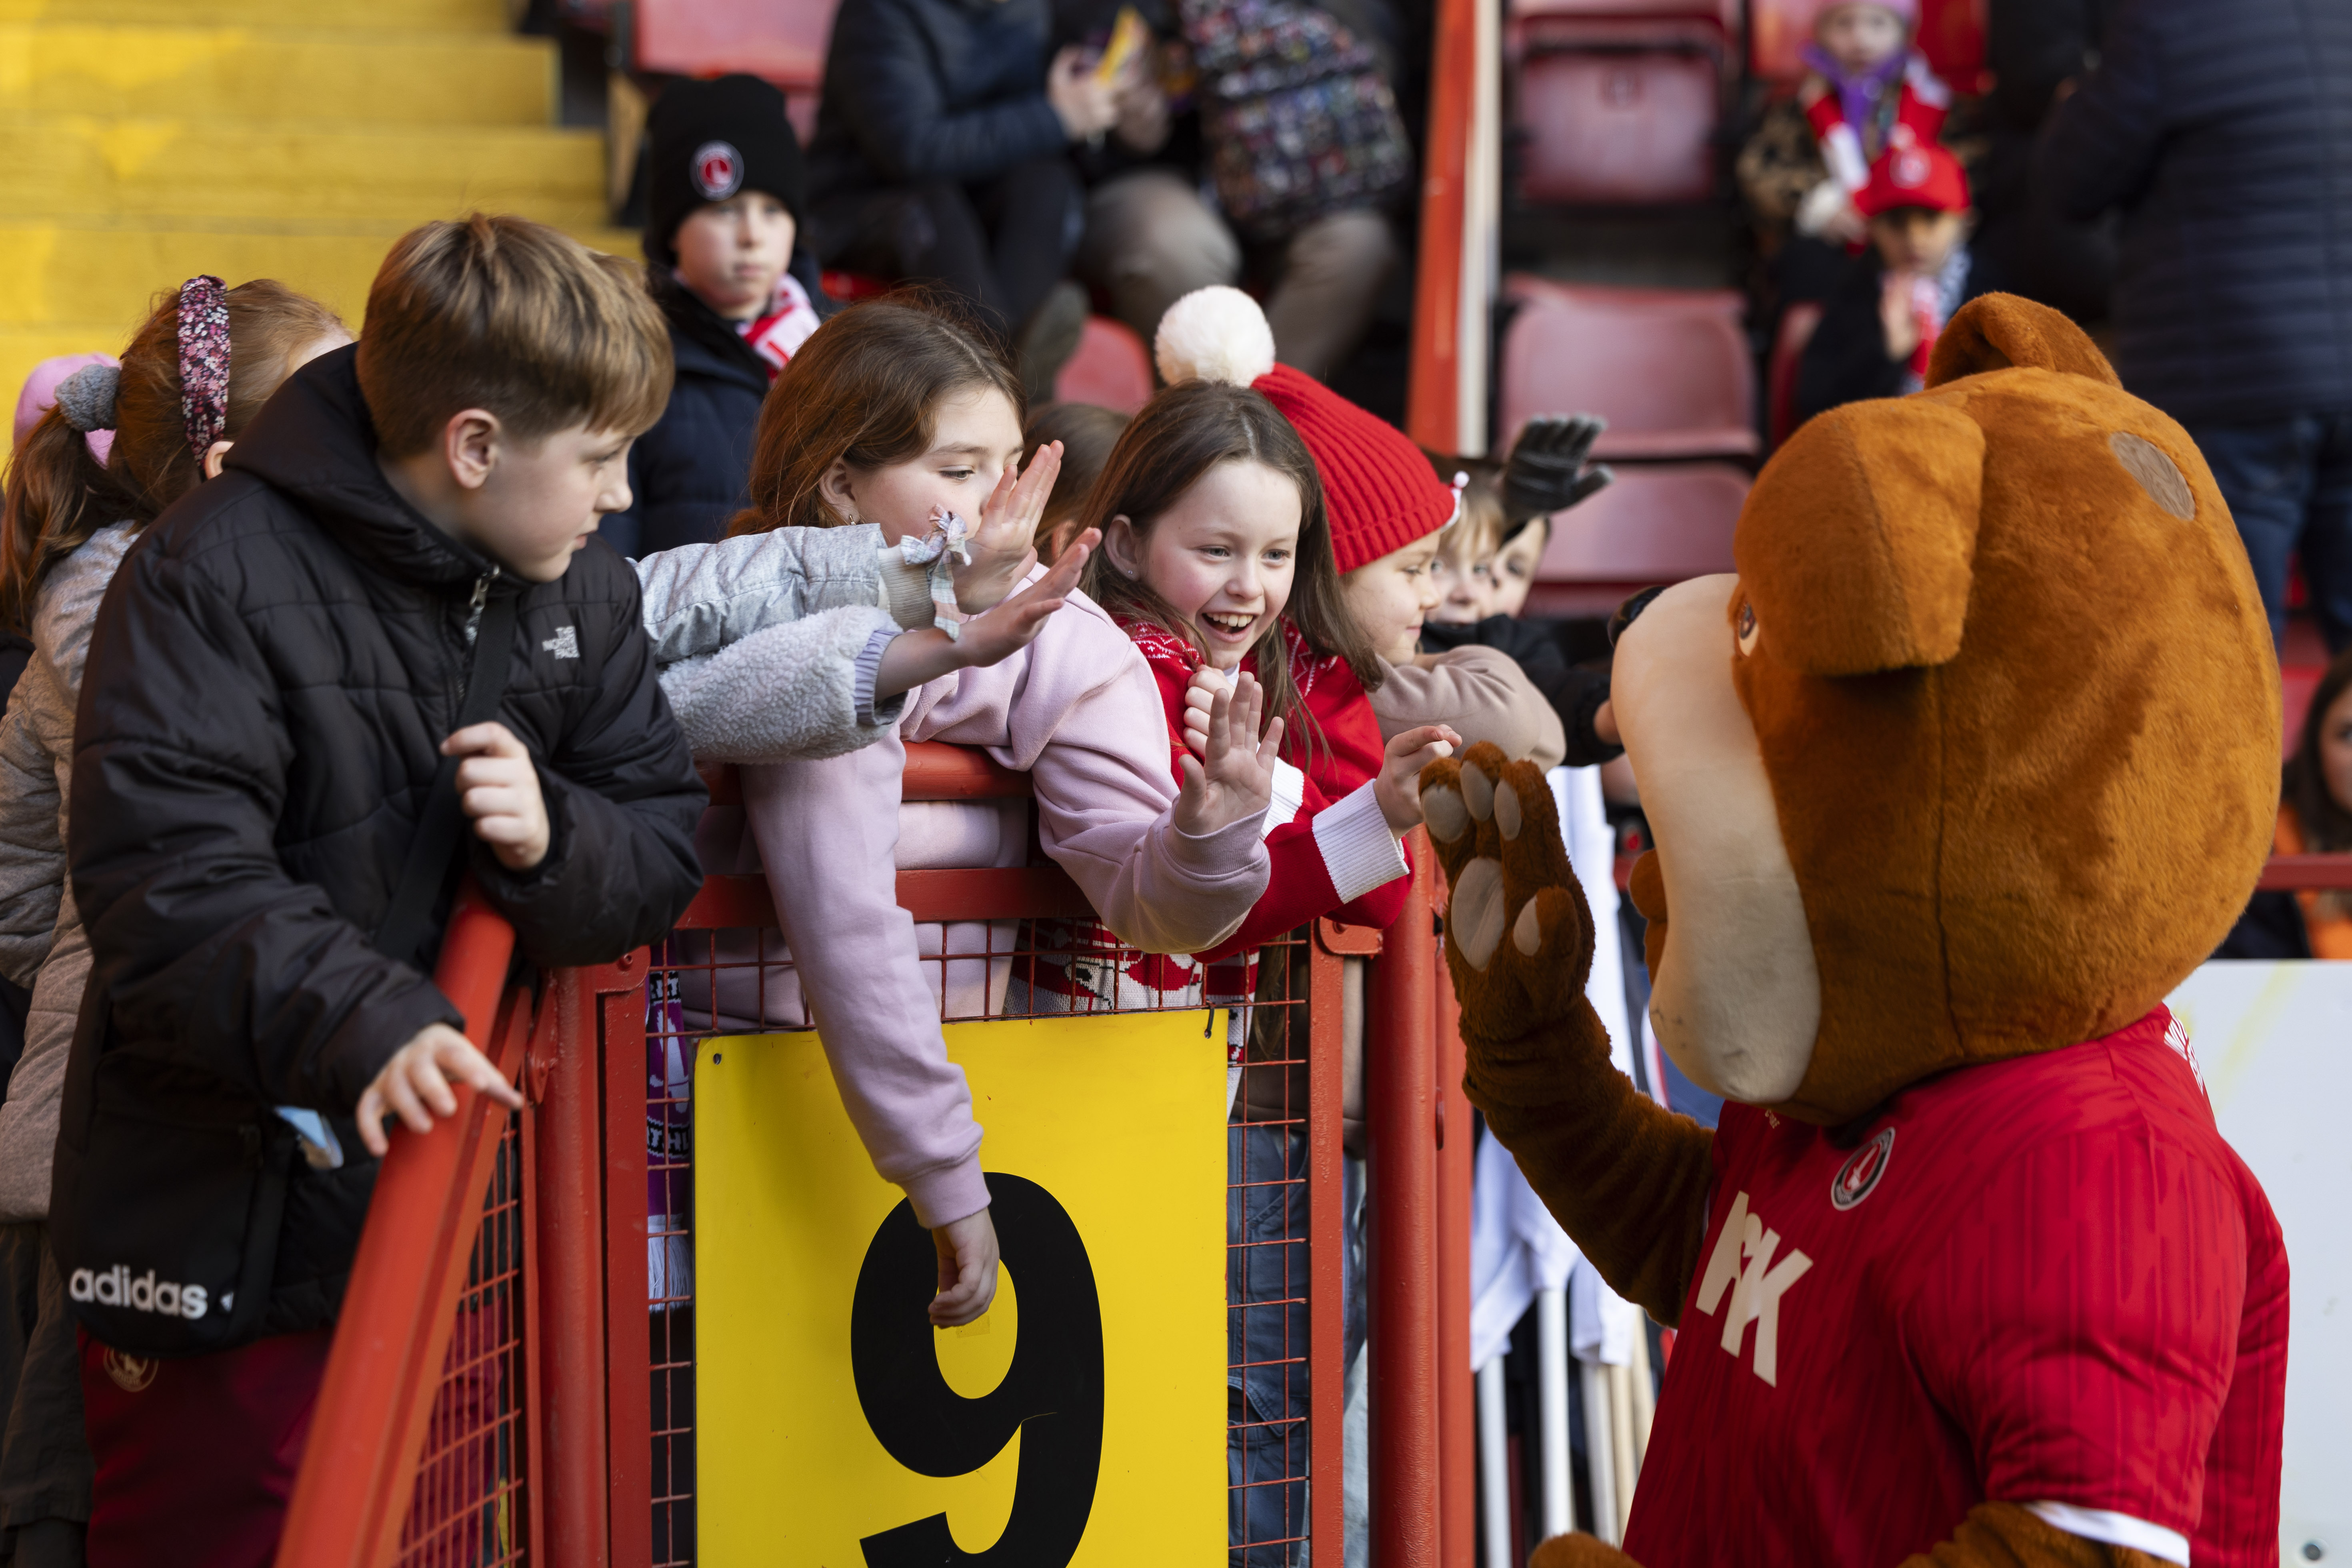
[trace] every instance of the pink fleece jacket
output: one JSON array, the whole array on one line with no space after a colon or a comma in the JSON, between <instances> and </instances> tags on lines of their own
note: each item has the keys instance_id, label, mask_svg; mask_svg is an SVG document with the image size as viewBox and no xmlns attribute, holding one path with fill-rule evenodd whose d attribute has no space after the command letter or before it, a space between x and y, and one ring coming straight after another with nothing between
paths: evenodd
<instances>
[{"instance_id":1,"label":"pink fleece jacket","mask_svg":"<svg viewBox=\"0 0 2352 1568\"><path fill-rule=\"evenodd\" d=\"M1091 601L1074 594L1027 650L992 668L964 670L913 692L897 731L874 744L839 757L742 766L743 802L761 861L773 889L796 973L847 1110L879 1174L907 1190L920 1223L936 1227L987 1205L978 1155L981 1137L961 1069L947 1059L936 996L924 973L914 921L896 901L905 740L939 741L982 747L1001 764L1032 773L1040 845L1082 888L1106 924L1134 946L1163 953L1206 951L1234 931L1266 888L1269 866L1257 816L1202 837L1179 832L1169 815L1176 795L1160 700L1150 670L1128 637ZM720 1013L758 1017L757 968L720 971Z\"/></svg>"}]
</instances>

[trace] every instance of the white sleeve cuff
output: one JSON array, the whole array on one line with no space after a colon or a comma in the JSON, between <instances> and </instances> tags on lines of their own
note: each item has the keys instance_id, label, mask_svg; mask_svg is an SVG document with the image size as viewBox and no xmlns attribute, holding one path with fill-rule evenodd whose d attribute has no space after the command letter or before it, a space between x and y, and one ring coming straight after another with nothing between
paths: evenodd
<instances>
[{"instance_id":1,"label":"white sleeve cuff","mask_svg":"<svg viewBox=\"0 0 2352 1568\"><path fill-rule=\"evenodd\" d=\"M930 594L928 567L908 563L897 550L885 545L878 552L877 602L880 607L889 612L903 630L922 630L933 626L937 611Z\"/></svg>"},{"instance_id":2,"label":"white sleeve cuff","mask_svg":"<svg viewBox=\"0 0 2352 1568\"><path fill-rule=\"evenodd\" d=\"M1304 802L1305 776L1302 770L1277 759L1275 764L1270 805L1265 816L1262 837L1294 820Z\"/></svg>"},{"instance_id":3,"label":"white sleeve cuff","mask_svg":"<svg viewBox=\"0 0 2352 1568\"><path fill-rule=\"evenodd\" d=\"M1381 812L1370 781L1314 817L1312 831L1340 903L1348 903L1410 871L1398 838L1391 833Z\"/></svg>"},{"instance_id":4,"label":"white sleeve cuff","mask_svg":"<svg viewBox=\"0 0 2352 1568\"><path fill-rule=\"evenodd\" d=\"M2190 1559L2189 1540L2182 1533L2117 1512L2050 1501L2025 1503L2026 1510L2057 1529L2084 1539L2130 1549L2188 1568Z\"/></svg>"}]
</instances>

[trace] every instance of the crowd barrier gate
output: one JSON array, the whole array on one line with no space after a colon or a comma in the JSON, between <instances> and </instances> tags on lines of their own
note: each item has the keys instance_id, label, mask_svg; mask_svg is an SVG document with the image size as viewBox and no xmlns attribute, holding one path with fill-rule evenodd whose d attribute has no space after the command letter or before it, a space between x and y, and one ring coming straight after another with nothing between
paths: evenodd
<instances>
[{"instance_id":1,"label":"crowd barrier gate","mask_svg":"<svg viewBox=\"0 0 2352 1568\"><path fill-rule=\"evenodd\" d=\"M670 1163L664 1089L648 1081L646 1041L677 1016L648 1007L649 981L757 964L763 986L781 961L757 934L776 922L763 878L710 877L667 943L603 966L527 974L514 970L514 932L466 889L453 917L436 977L527 1104L513 1115L461 1089L459 1115L423 1138L395 1127L370 1211L278 1561L289 1568L543 1564L579 1568L696 1562L691 1293L648 1301L648 1181ZM1371 1483L1373 1550L1383 1568L1468 1565L1475 1524L1474 1384L1468 1363L1471 1110L1461 1096L1462 1049L1437 938L1444 881L1419 837L1407 910L1386 932L1322 922L1264 951L1251 1026L1285 1085L1304 1075L1306 1100L1254 1114L1306 1131L1305 1173L1241 1168L1234 1186L1305 1188L1307 1242L1283 1242L1285 1301L1307 1303L1307 1343L1285 1345L1278 1375L1307 1381L1306 1419L1239 1420L1280 1452L1278 1528L1254 1516L1255 1561L1339 1558L1341 1525L1341 997L1346 960L1370 959L1366 1086L1370 1165ZM1024 960L1031 954L997 938L1010 923L1086 913L1085 899L1056 866L900 872L898 900L918 921L976 923L985 942L926 962ZM904 798L970 801L1027 795L1030 781L963 747L909 745ZM748 962L705 945L721 932L759 944Z\"/></svg>"}]
</instances>

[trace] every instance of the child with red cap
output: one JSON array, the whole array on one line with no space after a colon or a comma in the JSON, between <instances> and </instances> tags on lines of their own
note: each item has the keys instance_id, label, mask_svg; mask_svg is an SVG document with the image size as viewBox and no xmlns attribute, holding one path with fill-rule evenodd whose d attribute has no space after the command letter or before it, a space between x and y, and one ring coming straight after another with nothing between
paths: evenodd
<instances>
[{"instance_id":1,"label":"child with red cap","mask_svg":"<svg viewBox=\"0 0 2352 1568\"><path fill-rule=\"evenodd\" d=\"M1875 161L1893 149L1936 146L1948 110L1949 91L1912 44L1918 19L1918 0L1828 0L1814 14L1811 41L1801 52L1808 71L1793 96L1770 107L1737 162L1739 184L1769 252L1790 241L1776 265L1784 299L1819 299L1832 283L1838 256L1863 247L1866 219L1856 203Z\"/></svg>"},{"instance_id":2,"label":"child with red cap","mask_svg":"<svg viewBox=\"0 0 2352 1568\"><path fill-rule=\"evenodd\" d=\"M1868 222L1870 247L1850 261L1800 363L1794 404L1799 420L1844 403L1901 395L1920 389L1936 337L1951 313L1974 294L1968 239L1972 217L1967 178L1955 157L1938 146L1894 147L1879 157L1855 202Z\"/></svg>"}]
</instances>

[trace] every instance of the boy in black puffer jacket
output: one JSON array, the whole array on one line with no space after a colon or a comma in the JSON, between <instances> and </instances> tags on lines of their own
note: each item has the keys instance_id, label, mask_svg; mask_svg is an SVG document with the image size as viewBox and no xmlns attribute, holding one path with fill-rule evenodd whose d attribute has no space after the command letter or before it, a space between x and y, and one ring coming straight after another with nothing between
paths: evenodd
<instances>
[{"instance_id":1,"label":"boy in black puffer jacket","mask_svg":"<svg viewBox=\"0 0 2352 1568\"><path fill-rule=\"evenodd\" d=\"M804 181L801 152L780 90L755 77L736 74L713 80L679 80L666 87L648 118L648 220L644 235L650 288L667 321L677 374L667 408L631 451L628 475L634 504L607 519L601 532L620 553L634 557L722 538L730 517L749 504L746 484L759 410L769 386L792 354L835 307L822 289L816 261L800 241Z\"/></svg>"},{"instance_id":2,"label":"boy in black puffer jacket","mask_svg":"<svg viewBox=\"0 0 2352 1568\"><path fill-rule=\"evenodd\" d=\"M98 615L78 715L68 853L95 962L65 1085L50 1229L83 1335L86 1422L99 1477L87 1547L90 1563L267 1562L277 1539L392 1113L420 1132L455 1110L452 1079L517 1105L429 976L458 872L469 870L537 964L603 963L666 931L700 884L691 832L706 798L656 681L633 571L590 534L626 498L624 457L668 392L663 324L628 267L534 224L482 217L421 227L396 244L370 293L365 342L320 356L286 382L237 441L225 472L165 510L125 560Z\"/></svg>"}]
</instances>

